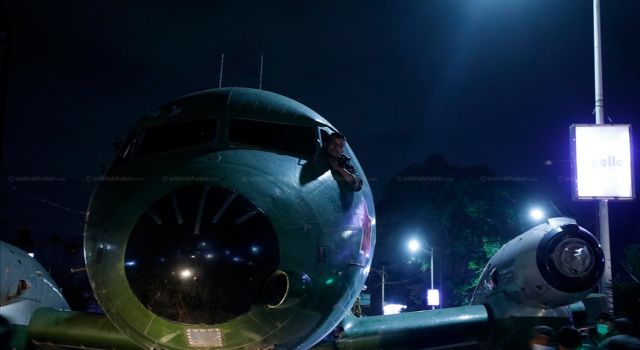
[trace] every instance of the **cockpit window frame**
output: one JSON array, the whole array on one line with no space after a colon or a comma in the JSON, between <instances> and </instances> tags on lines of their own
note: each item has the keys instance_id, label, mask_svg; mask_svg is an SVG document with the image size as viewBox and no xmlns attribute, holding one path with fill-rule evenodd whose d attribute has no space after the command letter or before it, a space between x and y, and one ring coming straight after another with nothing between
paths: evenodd
<instances>
[{"instance_id":1,"label":"cockpit window frame","mask_svg":"<svg viewBox=\"0 0 640 350\"><path fill-rule=\"evenodd\" d=\"M224 138L225 146L232 149L245 149L262 150L290 156L307 160L315 159L321 147L321 143L319 127L311 125L287 123L283 122L262 119L249 116L239 115L228 115L224 127ZM232 120L241 120L269 124L273 124L303 128L308 128L309 130L313 130L313 134L316 137L312 140L314 151L309 153L291 152L286 150L257 145L253 144L249 144L231 140ZM312 135L311 131L308 135Z\"/></svg>"},{"instance_id":2,"label":"cockpit window frame","mask_svg":"<svg viewBox=\"0 0 640 350\"><path fill-rule=\"evenodd\" d=\"M119 148L118 155L122 160L138 158L143 158L167 154L179 151L183 151L206 148L219 149L245 149L262 150L290 156L306 160L311 160L315 159L326 141L322 137L323 131L329 134L337 131L330 126L319 123L289 123L261 118L257 118L254 116L223 112L213 116L176 121L168 121L148 122L140 124L129 133L126 142ZM313 129L313 147L313 153L297 152L292 152L286 150L233 141L230 138L231 126L233 119L238 119L261 123L276 124L301 128L306 128ZM185 123L197 122L211 119L216 119L215 125L216 129L213 138L210 142L200 143L183 147L145 154L139 154L140 145L144 143L145 137L149 129L158 126L177 125L181 125Z\"/></svg>"},{"instance_id":3,"label":"cockpit window frame","mask_svg":"<svg viewBox=\"0 0 640 350\"><path fill-rule=\"evenodd\" d=\"M158 123L148 123L137 128L130 132L127 142L122 146L119 152L119 156L123 159L140 158L148 157L180 151L198 149L210 147L214 147L219 144L223 118L217 116L213 117L206 117L194 119ZM178 147L166 150L144 154L140 154L138 153L140 145L144 142L144 139L149 129L157 126L170 127L174 125L182 125L190 123L207 121L205 120L215 120L215 128L212 139L206 142L192 144L182 147Z\"/></svg>"}]
</instances>

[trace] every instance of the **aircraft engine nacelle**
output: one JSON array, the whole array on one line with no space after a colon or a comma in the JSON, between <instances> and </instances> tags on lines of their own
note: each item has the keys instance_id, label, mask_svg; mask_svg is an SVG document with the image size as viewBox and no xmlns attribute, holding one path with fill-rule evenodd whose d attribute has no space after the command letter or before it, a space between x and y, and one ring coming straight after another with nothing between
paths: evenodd
<instances>
[{"instance_id":1,"label":"aircraft engine nacelle","mask_svg":"<svg viewBox=\"0 0 640 350\"><path fill-rule=\"evenodd\" d=\"M334 328L351 308L365 281L375 241L375 214L370 189L359 164L348 145L345 150L364 182L363 190L355 192L336 179L325 162L320 161L322 138L335 130L325 119L301 104L274 93L244 88L227 88L206 91L180 98L141 120L134 126L120 153L93 194L88 211L85 238L85 256L87 269L96 297L107 315L119 330L146 349L228 349L309 348Z\"/></svg>"},{"instance_id":2,"label":"aircraft engine nacelle","mask_svg":"<svg viewBox=\"0 0 640 350\"><path fill-rule=\"evenodd\" d=\"M474 295L472 304L489 304L496 310L504 309L506 305L526 306L538 309L549 309L571 304L584 298L599 281L604 269L604 255L596 238L572 219L562 218L552 218L546 223L539 225L520 235L506 244L491 258L482 275Z\"/></svg>"}]
</instances>

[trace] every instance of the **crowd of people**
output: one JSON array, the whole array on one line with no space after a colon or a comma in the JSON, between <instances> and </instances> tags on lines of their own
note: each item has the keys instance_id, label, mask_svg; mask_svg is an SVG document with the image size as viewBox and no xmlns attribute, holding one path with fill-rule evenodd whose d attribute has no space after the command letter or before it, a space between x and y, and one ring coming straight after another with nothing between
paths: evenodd
<instances>
[{"instance_id":1,"label":"crowd of people","mask_svg":"<svg viewBox=\"0 0 640 350\"><path fill-rule=\"evenodd\" d=\"M549 350L553 349L566 350L588 350L595 349L618 350L640 349L640 339L634 335L634 324L627 318L620 318L616 319L610 314L604 313L597 316L595 327L579 329L569 326L564 326L557 331L550 327L546 326L533 327L529 344L530 349L537 350Z\"/></svg>"}]
</instances>

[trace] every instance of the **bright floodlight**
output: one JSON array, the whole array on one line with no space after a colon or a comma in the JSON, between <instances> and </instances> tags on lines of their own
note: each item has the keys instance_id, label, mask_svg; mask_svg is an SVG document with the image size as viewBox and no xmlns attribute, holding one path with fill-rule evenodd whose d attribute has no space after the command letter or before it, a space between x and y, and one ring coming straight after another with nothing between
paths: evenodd
<instances>
[{"instance_id":1,"label":"bright floodlight","mask_svg":"<svg viewBox=\"0 0 640 350\"><path fill-rule=\"evenodd\" d=\"M180 276L182 279L186 279L191 277L193 274L193 272L189 269L184 269L180 271Z\"/></svg>"},{"instance_id":2,"label":"bright floodlight","mask_svg":"<svg viewBox=\"0 0 640 350\"><path fill-rule=\"evenodd\" d=\"M408 243L408 248L410 252L414 253L418 251L421 247L420 242L416 239L411 239Z\"/></svg>"},{"instance_id":3,"label":"bright floodlight","mask_svg":"<svg viewBox=\"0 0 640 350\"><path fill-rule=\"evenodd\" d=\"M398 314L403 310L407 308L407 306L406 305L396 304L386 304L388 305L384 305L383 310L384 315L387 315Z\"/></svg>"},{"instance_id":4,"label":"bright floodlight","mask_svg":"<svg viewBox=\"0 0 640 350\"><path fill-rule=\"evenodd\" d=\"M530 211L530 215L532 219L536 220L540 220L544 218L545 216L544 212L540 209L539 208L535 208Z\"/></svg>"}]
</instances>

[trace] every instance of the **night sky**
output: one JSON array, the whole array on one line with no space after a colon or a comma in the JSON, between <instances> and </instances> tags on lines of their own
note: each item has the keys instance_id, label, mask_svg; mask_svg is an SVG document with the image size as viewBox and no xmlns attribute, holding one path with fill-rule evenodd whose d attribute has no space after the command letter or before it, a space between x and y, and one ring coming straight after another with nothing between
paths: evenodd
<instances>
[{"instance_id":1,"label":"night sky","mask_svg":"<svg viewBox=\"0 0 640 350\"><path fill-rule=\"evenodd\" d=\"M18 227L31 228L36 241L56 233L66 239L81 238L83 216L75 211L85 211L95 181L114 156L113 138L123 138L131 124L145 113L181 95L218 86L221 53L225 52L223 86L258 87L260 55L264 55L263 88L293 98L315 110L346 134L371 183L377 201L383 196L385 184L402 168L424 160L430 153L443 153L450 162L463 166L486 164L502 176L520 177L537 195L531 202L550 200L577 216L585 227L595 232L595 202L577 203L570 199L569 124L594 122L592 4L589 0L254 1L132 1L9 1L5 1L11 41L5 138L0 184L0 239L12 239ZM634 123L634 138L638 140L640 96L640 0L603 1L602 15L605 113L614 123ZM636 202L611 204L612 235L617 242L640 241L632 232L639 227L640 207ZM18 180L23 177L48 177L47 181ZM553 165L545 167L544 160L553 160Z\"/></svg>"}]
</instances>

